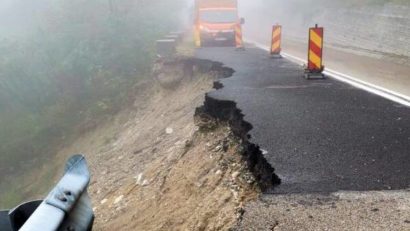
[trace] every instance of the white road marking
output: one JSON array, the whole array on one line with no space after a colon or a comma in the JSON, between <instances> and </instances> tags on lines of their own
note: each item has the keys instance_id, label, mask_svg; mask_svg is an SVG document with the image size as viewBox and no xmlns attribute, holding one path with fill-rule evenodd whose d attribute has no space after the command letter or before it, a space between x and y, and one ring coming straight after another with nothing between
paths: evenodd
<instances>
[{"instance_id":1,"label":"white road marking","mask_svg":"<svg viewBox=\"0 0 410 231\"><path fill-rule=\"evenodd\" d=\"M325 75L331 77L335 79L349 84L355 87L362 89L366 91L377 95L403 105L410 107L410 97L401 94L387 89L370 83L364 81L359 79L328 68L326 68L324 72ZM302 66L306 65L306 60L300 58L286 53L282 52L282 56ZM269 51L270 49L269 47L254 41L250 40L245 41L255 45L257 47Z\"/></svg>"}]
</instances>

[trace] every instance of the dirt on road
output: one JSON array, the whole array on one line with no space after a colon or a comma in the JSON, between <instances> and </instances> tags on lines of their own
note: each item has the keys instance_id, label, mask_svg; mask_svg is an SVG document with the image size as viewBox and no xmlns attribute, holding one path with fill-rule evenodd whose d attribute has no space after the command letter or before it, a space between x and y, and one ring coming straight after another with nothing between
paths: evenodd
<instances>
[{"instance_id":1,"label":"dirt on road","mask_svg":"<svg viewBox=\"0 0 410 231\"><path fill-rule=\"evenodd\" d=\"M305 230L309 231L324 230L346 230L399 231L410 230L410 191L401 191L345 192L340 192L328 194L301 194L279 195L265 195L259 200L249 203L245 208L246 212L241 223L237 228L239 230L261 230L292 231Z\"/></svg>"}]
</instances>

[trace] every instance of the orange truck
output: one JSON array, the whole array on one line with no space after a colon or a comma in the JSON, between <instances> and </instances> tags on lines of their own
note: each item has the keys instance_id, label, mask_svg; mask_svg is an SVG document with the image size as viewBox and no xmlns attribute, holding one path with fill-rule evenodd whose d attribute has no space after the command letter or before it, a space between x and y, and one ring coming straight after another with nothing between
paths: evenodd
<instances>
[{"instance_id":1,"label":"orange truck","mask_svg":"<svg viewBox=\"0 0 410 231\"><path fill-rule=\"evenodd\" d=\"M195 0L195 6L194 19L195 23L194 28L196 47L209 46L216 46L220 45L231 46L235 46L235 26L244 24L244 18L239 18L238 11L238 4L237 0Z\"/></svg>"}]
</instances>

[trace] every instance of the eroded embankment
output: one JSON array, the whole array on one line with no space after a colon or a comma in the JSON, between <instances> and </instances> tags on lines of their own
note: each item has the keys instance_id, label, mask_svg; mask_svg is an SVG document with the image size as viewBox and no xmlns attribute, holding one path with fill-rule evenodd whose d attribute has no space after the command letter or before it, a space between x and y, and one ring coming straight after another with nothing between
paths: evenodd
<instances>
[{"instance_id":1,"label":"eroded embankment","mask_svg":"<svg viewBox=\"0 0 410 231\"><path fill-rule=\"evenodd\" d=\"M280 183L279 177L274 173L274 169L267 161L263 155L259 146L249 141L250 136L248 133L253 128L251 124L244 120L244 116L234 101L216 99L212 97L207 93L205 96L204 104L196 109L194 117L196 118L196 124L203 132L214 128L206 127L210 125L215 127L222 126L228 126L236 137L240 140L241 147L240 154L249 171L253 173L259 187L263 191ZM220 80L226 78L234 77L234 69L227 67L222 63L209 60L194 58L183 59L174 59L162 61L163 67L159 69L183 71L177 76L192 76L194 72L205 73L216 79L213 83L213 88L218 91L224 87Z\"/></svg>"},{"instance_id":2,"label":"eroded embankment","mask_svg":"<svg viewBox=\"0 0 410 231\"><path fill-rule=\"evenodd\" d=\"M262 190L278 182L274 174L273 169L264 159L258 147L248 141L248 131L253 127L244 121L234 102L215 101L207 96L204 103L204 95L215 87L215 80L232 76L234 70L224 67L222 63L190 58L179 58L175 60L160 60L154 69L154 75L152 79L135 87L135 103L133 107L121 113L109 123L99 126L95 131L83 136L70 146L61 151L60 155L65 156L77 152L86 153L92 174L92 179L89 190L92 200L96 217L95 230L228 230L233 227L243 218L245 204L257 198Z\"/></svg>"},{"instance_id":3,"label":"eroded embankment","mask_svg":"<svg viewBox=\"0 0 410 231\"><path fill-rule=\"evenodd\" d=\"M242 148L241 155L248 168L253 174L258 184L262 191L272 187L275 185L280 184L280 179L274 172L274 168L268 163L261 150L259 146L249 141L250 135L248 134L252 127L250 123L244 120L244 116L239 108L237 108L237 104L232 101L216 99L206 94L204 105L196 109L195 116L203 119L214 120L216 124L223 123L227 123L234 133L240 140ZM222 86L217 80L215 86Z\"/></svg>"}]
</instances>

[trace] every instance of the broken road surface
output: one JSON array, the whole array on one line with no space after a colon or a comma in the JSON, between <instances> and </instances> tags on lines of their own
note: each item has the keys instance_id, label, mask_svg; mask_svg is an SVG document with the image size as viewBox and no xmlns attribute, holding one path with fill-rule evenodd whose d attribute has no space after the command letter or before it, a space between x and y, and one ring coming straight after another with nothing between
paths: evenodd
<instances>
[{"instance_id":1,"label":"broken road surface","mask_svg":"<svg viewBox=\"0 0 410 231\"><path fill-rule=\"evenodd\" d=\"M210 97L220 100L230 100L236 102L245 116L245 120L253 125L251 132L253 142L259 145L268 152L265 156L276 170L276 174L282 179L282 184L274 189L272 193L331 192L342 190L356 191L402 189L408 188L410 181L410 108L406 107L332 79L309 81L303 78L303 68L285 59L270 59L265 51L255 48L249 48L245 51L236 51L232 48L207 48L197 50L196 57L221 62L235 70L233 77L219 81L224 87L209 94Z\"/></svg>"}]
</instances>

